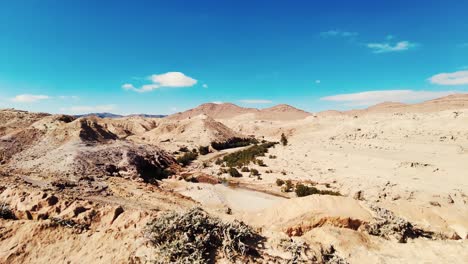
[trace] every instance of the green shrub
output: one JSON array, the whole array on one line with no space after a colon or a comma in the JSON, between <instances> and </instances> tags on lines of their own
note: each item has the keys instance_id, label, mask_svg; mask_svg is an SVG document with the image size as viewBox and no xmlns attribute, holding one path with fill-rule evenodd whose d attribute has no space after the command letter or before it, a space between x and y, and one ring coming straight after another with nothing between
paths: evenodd
<instances>
[{"instance_id":1,"label":"green shrub","mask_svg":"<svg viewBox=\"0 0 468 264\"><path fill-rule=\"evenodd\" d=\"M189 149L185 146L183 146L179 148L179 151L182 152L189 152Z\"/></svg>"},{"instance_id":2,"label":"green shrub","mask_svg":"<svg viewBox=\"0 0 468 264\"><path fill-rule=\"evenodd\" d=\"M223 142L212 142L211 145L214 149L219 150L241 147L250 145L251 144L256 144L259 142L254 138L241 138L235 137Z\"/></svg>"},{"instance_id":3,"label":"green shrub","mask_svg":"<svg viewBox=\"0 0 468 264\"><path fill-rule=\"evenodd\" d=\"M341 194L338 192L336 192L328 190L320 190L314 187L308 186L306 186L302 184L297 184L295 190L295 192L298 197L302 197L315 194L328 195L340 196Z\"/></svg>"},{"instance_id":4,"label":"green shrub","mask_svg":"<svg viewBox=\"0 0 468 264\"><path fill-rule=\"evenodd\" d=\"M241 172L250 172L250 169L247 167L242 167Z\"/></svg>"},{"instance_id":5,"label":"green shrub","mask_svg":"<svg viewBox=\"0 0 468 264\"><path fill-rule=\"evenodd\" d=\"M223 162L219 157L215 162L216 165L220 165L224 163Z\"/></svg>"},{"instance_id":6,"label":"green shrub","mask_svg":"<svg viewBox=\"0 0 468 264\"><path fill-rule=\"evenodd\" d=\"M256 246L261 238L252 228L243 223L238 221L228 222L224 222L217 218L210 216L206 212L199 208L195 208L183 213L171 212L158 217L147 224L145 235L155 248L158 259L156 263L215 263L216 257L221 257L226 259L231 263L239 263L246 259L246 255L259 255Z\"/></svg>"},{"instance_id":7,"label":"green shrub","mask_svg":"<svg viewBox=\"0 0 468 264\"><path fill-rule=\"evenodd\" d=\"M242 174L235 168L231 168L233 167L229 168L228 172L231 177L242 177Z\"/></svg>"},{"instance_id":8,"label":"green shrub","mask_svg":"<svg viewBox=\"0 0 468 264\"><path fill-rule=\"evenodd\" d=\"M205 155L209 154L209 146L200 146L198 150L198 151L200 154L201 155Z\"/></svg>"},{"instance_id":9,"label":"green shrub","mask_svg":"<svg viewBox=\"0 0 468 264\"><path fill-rule=\"evenodd\" d=\"M284 133L283 134L282 132L280 141L283 146L286 146L288 143L288 141Z\"/></svg>"},{"instance_id":10,"label":"green shrub","mask_svg":"<svg viewBox=\"0 0 468 264\"><path fill-rule=\"evenodd\" d=\"M263 155L268 152L268 149L274 146L276 143L271 142L267 142L259 145L255 145L243 150L232 153L229 154L223 157L223 161L226 162L227 166L232 167L245 166L256 160L256 157L259 156Z\"/></svg>"},{"instance_id":11,"label":"green shrub","mask_svg":"<svg viewBox=\"0 0 468 264\"><path fill-rule=\"evenodd\" d=\"M257 169L253 169L253 167L250 171L250 175L253 176L259 176L260 174L258 170Z\"/></svg>"},{"instance_id":12,"label":"green shrub","mask_svg":"<svg viewBox=\"0 0 468 264\"><path fill-rule=\"evenodd\" d=\"M187 166L188 165L194 160L198 157L198 154L194 152L186 152L181 156L177 158L177 162L183 166Z\"/></svg>"},{"instance_id":13,"label":"green shrub","mask_svg":"<svg viewBox=\"0 0 468 264\"><path fill-rule=\"evenodd\" d=\"M262 167L267 167L267 166L264 162L263 160L257 159L256 162L256 164Z\"/></svg>"},{"instance_id":14,"label":"green shrub","mask_svg":"<svg viewBox=\"0 0 468 264\"><path fill-rule=\"evenodd\" d=\"M277 179L276 182L277 186L281 186L285 184L285 181L281 179Z\"/></svg>"}]
</instances>

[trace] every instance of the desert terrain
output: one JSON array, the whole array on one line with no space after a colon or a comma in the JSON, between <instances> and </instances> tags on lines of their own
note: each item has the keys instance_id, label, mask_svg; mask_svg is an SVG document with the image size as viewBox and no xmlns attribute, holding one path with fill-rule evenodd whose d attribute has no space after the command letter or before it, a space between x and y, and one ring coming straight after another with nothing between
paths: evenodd
<instances>
[{"instance_id":1,"label":"desert terrain","mask_svg":"<svg viewBox=\"0 0 468 264\"><path fill-rule=\"evenodd\" d=\"M135 116L113 118L81 117L28 112L12 109L0 109L0 263L342 263L468 263L468 94L457 94L417 104L384 103L360 110L309 113L288 105L280 105L265 109L243 108L233 104L204 104L196 108L162 118Z\"/></svg>"}]
</instances>

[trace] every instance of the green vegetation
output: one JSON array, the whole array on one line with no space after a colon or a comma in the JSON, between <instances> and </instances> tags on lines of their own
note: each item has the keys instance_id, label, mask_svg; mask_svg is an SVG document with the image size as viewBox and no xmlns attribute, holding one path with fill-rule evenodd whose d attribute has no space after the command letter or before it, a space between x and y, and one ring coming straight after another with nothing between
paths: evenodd
<instances>
[{"instance_id":1,"label":"green vegetation","mask_svg":"<svg viewBox=\"0 0 468 264\"><path fill-rule=\"evenodd\" d=\"M285 184L285 181L281 179L277 179L276 182L277 186L281 186Z\"/></svg>"},{"instance_id":2,"label":"green vegetation","mask_svg":"<svg viewBox=\"0 0 468 264\"><path fill-rule=\"evenodd\" d=\"M256 164L262 167L267 167L267 166L264 162L263 160L257 159L256 162Z\"/></svg>"},{"instance_id":3,"label":"green vegetation","mask_svg":"<svg viewBox=\"0 0 468 264\"><path fill-rule=\"evenodd\" d=\"M179 148L179 152L189 152L188 148L185 146L183 146Z\"/></svg>"},{"instance_id":4,"label":"green vegetation","mask_svg":"<svg viewBox=\"0 0 468 264\"><path fill-rule=\"evenodd\" d=\"M258 170L256 169L251 169L250 171L250 175L253 176L259 176L260 174Z\"/></svg>"},{"instance_id":5,"label":"green vegetation","mask_svg":"<svg viewBox=\"0 0 468 264\"><path fill-rule=\"evenodd\" d=\"M298 197L302 197L315 194L328 195L340 196L341 194L338 192L336 192L328 190L320 190L314 187L308 186L298 183L295 188L295 192Z\"/></svg>"},{"instance_id":6,"label":"green vegetation","mask_svg":"<svg viewBox=\"0 0 468 264\"><path fill-rule=\"evenodd\" d=\"M256 160L257 155L258 156L264 156L266 152L267 153L269 148L273 147L276 143L272 142L266 142L268 143L264 143L257 145L252 146L246 149L229 154L223 157L223 161L226 162L227 166L232 167L245 166Z\"/></svg>"},{"instance_id":7,"label":"green vegetation","mask_svg":"<svg viewBox=\"0 0 468 264\"><path fill-rule=\"evenodd\" d=\"M250 172L250 169L247 167L242 167L241 172Z\"/></svg>"},{"instance_id":8,"label":"green vegetation","mask_svg":"<svg viewBox=\"0 0 468 264\"><path fill-rule=\"evenodd\" d=\"M223 163L223 162L219 157L215 162L216 165L222 165Z\"/></svg>"},{"instance_id":9,"label":"green vegetation","mask_svg":"<svg viewBox=\"0 0 468 264\"><path fill-rule=\"evenodd\" d=\"M269 159L275 159L278 157L275 155L269 155Z\"/></svg>"},{"instance_id":10,"label":"green vegetation","mask_svg":"<svg viewBox=\"0 0 468 264\"><path fill-rule=\"evenodd\" d=\"M256 144L259 142L254 138L241 138L235 137L223 142L212 142L211 145L214 149L219 150L241 147L250 145L251 144Z\"/></svg>"},{"instance_id":11,"label":"green vegetation","mask_svg":"<svg viewBox=\"0 0 468 264\"><path fill-rule=\"evenodd\" d=\"M282 132L280 141L283 146L286 146L288 143L288 141L284 133L283 134Z\"/></svg>"},{"instance_id":12,"label":"green vegetation","mask_svg":"<svg viewBox=\"0 0 468 264\"><path fill-rule=\"evenodd\" d=\"M177 162L183 166L185 166L184 167L188 165L194 160L198 157L198 154L194 152L186 152L181 156L177 158Z\"/></svg>"},{"instance_id":13,"label":"green vegetation","mask_svg":"<svg viewBox=\"0 0 468 264\"><path fill-rule=\"evenodd\" d=\"M220 219L209 216L206 212L199 208L195 208L183 213L172 212L156 218L147 224L146 236L156 249L158 257L158 263L214 263L216 257L221 256L228 259L232 263L236 263L245 261L245 256L258 254L255 247L261 237L253 231L252 228L241 222L236 221L223 223Z\"/></svg>"},{"instance_id":14,"label":"green vegetation","mask_svg":"<svg viewBox=\"0 0 468 264\"><path fill-rule=\"evenodd\" d=\"M209 152L209 146L200 146L198 150L198 151L200 154L201 155L205 155L209 154L210 150Z\"/></svg>"},{"instance_id":15,"label":"green vegetation","mask_svg":"<svg viewBox=\"0 0 468 264\"><path fill-rule=\"evenodd\" d=\"M242 174L235 168L231 168L233 167L229 168L228 172L231 177L242 177Z\"/></svg>"}]
</instances>

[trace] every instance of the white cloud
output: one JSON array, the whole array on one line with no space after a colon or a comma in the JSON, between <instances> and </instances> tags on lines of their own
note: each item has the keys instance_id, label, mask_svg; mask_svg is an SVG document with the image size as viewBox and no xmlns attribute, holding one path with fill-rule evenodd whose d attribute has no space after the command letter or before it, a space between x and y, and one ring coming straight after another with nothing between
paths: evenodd
<instances>
[{"instance_id":1,"label":"white cloud","mask_svg":"<svg viewBox=\"0 0 468 264\"><path fill-rule=\"evenodd\" d=\"M211 103L216 104L223 104L223 102L221 101L214 101Z\"/></svg>"},{"instance_id":2,"label":"white cloud","mask_svg":"<svg viewBox=\"0 0 468 264\"><path fill-rule=\"evenodd\" d=\"M320 84L321 82L321 80L315 80L316 85L317 84Z\"/></svg>"},{"instance_id":3,"label":"white cloud","mask_svg":"<svg viewBox=\"0 0 468 264\"><path fill-rule=\"evenodd\" d=\"M358 35L358 33L357 32L353 32L337 30L328 30L330 31L322 32L319 34L323 37L354 37Z\"/></svg>"},{"instance_id":4,"label":"white cloud","mask_svg":"<svg viewBox=\"0 0 468 264\"><path fill-rule=\"evenodd\" d=\"M435 75L430 78L429 79L431 83L441 85L461 85L468 84L468 70L466 71L459 71L451 73L442 73Z\"/></svg>"},{"instance_id":5,"label":"white cloud","mask_svg":"<svg viewBox=\"0 0 468 264\"><path fill-rule=\"evenodd\" d=\"M408 103L429 100L457 93L456 91L426 91L404 90L377 90L375 91L369 91L356 93L346 94L341 94L320 98L320 100L325 101L336 102L343 103L350 106L367 106L376 104L384 102L397 102Z\"/></svg>"},{"instance_id":6,"label":"white cloud","mask_svg":"<svg viewBox=\"0 0 468 264\"><path fill-rule=\"evenodd\" d=\"M50 99L50 97L46 95L40 95L24 94L20 94L22 95L18 95L13 98L11 98L11 101L19 103L31 103L39 101L44 100Z\"/></svg>"},{"instance_id":7,"label":"white cloud","mask_svg":"<svg viewBox=\"0 0 468 264\"><path fill-rule=\"evenodd\" d=\"M97 112L109 112L114 110L117 108L116 105L109 104L111 105L107 105L87 106L72 106L68 108L61 108L60 110L63 112L75 114L83 114Z\"/></svg>"},{"instance_id":8,"label":"white cloud","mask_svg":"<svg viewBox=\"0 0 468 264\"><path fill-rule=\"evenodd\" d=\"M259 99L243 99L245 100L240 100L240 102L248 104L269 104L273 102L269 100Z\"/></svg>"},{"instance_id":9,"label":"white cloud","mask_svg":"<svg viewBox=\"0 0 468 264\"><path fill-rule=\"evenodd\" d=\"M77 96L58 96L59 99L64 100L70 100L68 99L75 100L79 100L79 97Z\"/></svg>"},{"instance_id":10,"label":"white cloud","mask_svg":"<svg viewBox=\"0 0 468 264\"><path fill-rule=\"evenodd\" d=\"M408 41L401 41L394 44L393 45L387 42L385 43L368 43L367 46L368 48L372 49L374 53L384 53L395 52L399 52L411 49L417 47L418 45L417 43L413 43Z\"/></svg>"},{"instance_id":11,"label":"white cloud","mask_svg":"<svg viewBox=\"0 0 468 264\"><path fill-rule=\"evenodd\" d=\"M207 84L203 84L202 87L204 88L208 88L208 85Z\"/></svg>"},{"instance_id":12,"label":"white cloud","mask_svg":"<svg viewBox=\"0 0 468 264\"><path fill-rule=\"evenodd\" d=\"M190 77L180 72L168 72L163 74L154 74L149 77L152 83L143 85L139 88L136 88L133 84L127 83L122 85L122 88L126 90L130 90L138 92L147 92L155 90L164 87L174 88L181 87L189 87L194 86L197 82L197 80Z\"/></svg>"}]
</instances>

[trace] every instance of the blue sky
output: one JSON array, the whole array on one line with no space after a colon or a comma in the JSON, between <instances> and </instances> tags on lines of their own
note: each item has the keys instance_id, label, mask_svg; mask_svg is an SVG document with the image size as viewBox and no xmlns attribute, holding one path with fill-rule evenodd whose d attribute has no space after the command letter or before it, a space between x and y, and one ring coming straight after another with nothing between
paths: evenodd
<instances>
[{"instance_id":1,"label":"blue sky","mask_svg":"<svg viewBox=\"0 0 468 264\"><path fill-rule=\"evenodd\" d=\"M388 100L395 101L416 102L457 92L468 92L468 1L402 1L398 0L384 1L181 1L101 1L17 0L0 2L0 108L11 107L35 111L74 113L107 111L126 114L135 113L166 114L184 110L206 102L230 102L245 106L262 108L281 103L287 103L309 111L356 108Z\"/></svg>"}]
</instances>

